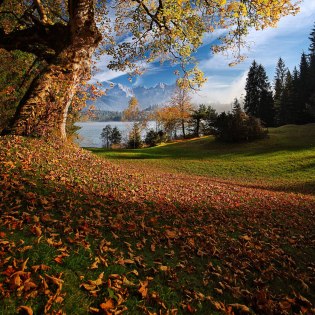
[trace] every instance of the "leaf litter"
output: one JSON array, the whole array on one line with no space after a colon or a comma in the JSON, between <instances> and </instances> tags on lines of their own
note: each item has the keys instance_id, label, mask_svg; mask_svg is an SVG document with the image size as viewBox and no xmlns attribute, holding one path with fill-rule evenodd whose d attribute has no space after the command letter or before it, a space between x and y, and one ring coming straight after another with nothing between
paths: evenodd
<instances>
[{"instance_id":1,"label":"leaf litter","mask_svg":"<svg viewBox=\"0 0 315 315\"><path fill-rule=\"evenodd\" d=\"M70 144L48 143L42 140L9 136L1 139L0 166L0 210L0 299L4 302L11 298L17 302L15 311L26 314L67 314L69 297L68 287L69 271L77 279L74 286L89 303L82 304L80 312L96 314L191 314L195 313L250 314L314 314L315 268L314 216L315 196L244 187L230 182L218 182L205 177L180 174L170 174L161 170L150 171L149 167L138 170L125 163L118 166ZM87 262L85 266L73 263L80 253L84 253Z\"/></svg>"}]
</instances>

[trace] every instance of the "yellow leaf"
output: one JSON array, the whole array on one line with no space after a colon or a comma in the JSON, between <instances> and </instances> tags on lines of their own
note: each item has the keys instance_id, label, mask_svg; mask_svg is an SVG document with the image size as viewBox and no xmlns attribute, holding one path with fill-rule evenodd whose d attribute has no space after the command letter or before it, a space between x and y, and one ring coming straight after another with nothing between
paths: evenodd
<instances>
[{"instance_id":1,"label":"yellow leaf","mask_svg":"<svg viewBox=\"0 0 315 315\"><path fill-rule=\"evenodd\" d=\"M167 266L161 265L160 268L161 271L168 271L169 269L169 267Z\"/></svg>"},{"instance_id":2,"label":"yellow leaf","mask_svg":"<svg viewBox=\"0 0 315 315\"><path fill-rule=\"evenodd\" d=\"M248 235L244 235L240 237L242 239L246 241L250 241L251 239Z\"/></svg>"},{"instance_id":3,"label":"yellow leaf","mask_svg":"<svg viewBox=\"0 0 315 315\"><path fill-rule=\"evenodd\" d=\"M87 291L91 291L96 289L97 287L96 285L92 284L83 283L82 285L81 283L81 287L85 287L83 288L87 290Z\"/></svg>"}]
</instances>

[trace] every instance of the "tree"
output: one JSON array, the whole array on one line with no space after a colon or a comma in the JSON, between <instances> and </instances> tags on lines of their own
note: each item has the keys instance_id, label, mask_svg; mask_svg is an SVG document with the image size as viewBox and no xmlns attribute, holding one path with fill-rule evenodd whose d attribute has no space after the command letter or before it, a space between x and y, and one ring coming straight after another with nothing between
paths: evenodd
<instances>
[{"instance_id":1,"label":"tree","mask_svg":"<svg viewBox=\"0 0 315 315\"><path fill-rule=\"evenodd\" d=\"M247 77L245 89L246 94L245 95L244 104L244 108L246 112L257 117L258 113L259 104L260 98L260 94L258 78L258 65L255 60L254 60L250 67Z\"/></svg>"},{"instance_id":2,"label":"tree","mask_svg":"<svg viewBox=\"0 0 315 315\"><path fill-rule=\"evenodd\" d=\"M274 79L274 97L275 125L279 126L286 123L285 114L285 106L283 94L285 89L285 81L287 70L284 62L281 57L279 58L276 69L276 73Z\"/></svg>"},{"instance_id":3,"label":"tree","mask_svg":"<svg viewBox=\"0 0 315 315\"><path fill-rule=\"evenodd\" d=\"M163 131L161 131L157 132L152 129L148 131L145 138L145 142L148 146L152 147L157 145L161 143L162 142L164 138L164 134Z\"/></svg>"},{"instance_id":4,"label":"tree","mask_svg":"<svg viewBox=\"0 0 315 315\"><path fill-rule=\"evenodd\" d=\"M109 148L111 144L111 138L113 129L112 129L111 125L106 125L103 129L101 134L101 138L103 141L103 146L107 148Z\"/></svg>"},{"instance_id":5,"label":"tree","mask_svg":"<svg viewBox=\"0 0 315 315\"><path fill-rule=\"evenodd\" d=\"M179 119L182 131L183 138L186 138L186 125L191 115L192 108L191 99L188 87L181 87L178 85L171 99L170 104L178 109Z\"/></svg>"},{"instance_id":6,"label":"tree","mask_svg":"<svg viewBox=\"0 0 315 315\"><path fill-rule=\"evenodd\" d=\"M266 72L263 66L257 64L255 60L254 60L249 70L246 83L245 90L246 91L244 107L246 113L252 116L259 118L268 126L272 126L273 124L274 113L273 104L273 98L270 86Z\"/></svg>"},{"instance_id":7,"label":"tree","mask_svg":"<svg viewBox=\"0 0 315 315\"><path fill-rule=\"evenodd\" d=\"M179 110L177 106L169 106L165 107L159 108L155 111L155 118L157 122L167 134L168 138L172 139L174 134L174 137L176 137L176 130L179 125L180 121L179 120L180 115Z\"/></svg>"},{"instance_id":8,"label":"tree","mask_svg":"<svg viewBox=\"0 0 315 315\"><path fill-rule=\"evenodd\" d=\"M0 0L1 17L0 22L0 47L8 51L19 49L33 54L39 58L44 66L39 76L35 78L19 105L15 114L5 133L24 135L51 136L56 135L64 138L66 134L65 128L68 110L74 96L81 82L89 79L92 55L100 44L98 52L104 51L113 58L108 67L114 69L141 72L140 67L136 67L140 60L149 61L165 59L172 59L180 63L191 83L199 86L204 80L202 73L195 67L184 67L192 60L190 56L202 43L204 32L213 32L217 29L230 29L221 40L222 45L214 47L215 52L224 50L231 47L240 48L244 43L243 39L251 26L260 29L275 25L282 16L296 13L298 9L298 1L294 0L264 1L266 0L246 1L216 1L184 0L179 1L161 0L157 1L139 0L110 1L102 0L68 0L52 1L30 0L23 1L13 0ZM241 56L236 48L236 60L241 61ZM130 41L120 40L127 37L131 39Z\"/></svg>"},{"instance_id":9,"label":"tree","mask_svg":"<svg viewBox=\"0 0 315 315\"><path fill-rule=\"evenodd\" d=\"M310 41L309 52L309 65L310 77L309 75L310 83L310 89L309 98L308 102L310 106L310 110L311 114L313 117L313 121L315 121L315 92L314 88L315 84L315 23L314 26L311 32L309 37Z\"/></svg>"},{"instance_id":10,"label":"tree","mask_svg":"<svg viewBox=\"0 0 315 315\"><path fill-rule=\"evenodd\" d=\"M203 132L205 135L209 135L213 134L215 130L215 126L218 115L216 111L213 107L209 105L206 109L206 116L204 120L203 127Z\"/></svg>"},{"instance_id":11,"label":"tree","mask_svg":"<svg viewBox=\"0 0 315 315\"><path fill-rule=\"evenodd\" d=\"M140 116L140 112L139 103L136 97L131 97L131 99L129 101L127 109L126 108L123 112L123 117L122 115L123 120L127 121L131 121L134 122L138 120Z\"/></svg>"},{"instance_id":12,"label":"tree","mask_svg":"<svg viewBox=\"0 0 315 315\"><path fill-rule=\"evenodd\" d=\"M216 132L215 135L216 139L225 142L240 142L251 141L257 139L261 139L267 136L267 131L262 126L260 120L250 115L247 115L240 107L238 102L234 102L233 111L228 113L223 112L218 116L215 124L216 128Z\"/></svg>"},{"instance_id":13,"label":"tree","mask_svg":"<svg viewBox=\"0 0 315 315\"><path fill-rule=\"evenodd\" d=\"M121 143L122 137L121 133L117 127L115 126L112 130L110 137L111 144L117 145Z\"/></svg>"},{"instance_id":14,"label":"tree","mask_svg":"<svg viewBox=\"0 0 315 315\"><path fill-rule=\"evenodd\" d=\"M301 56L299 68L298 78L297 85L297 91L298 97L296 107L297 105L297 118L296 123L301 124L307 123L311 121L310 116L308 110L308 100L310 96L310 80L309 65L307 57L307 55L303 52Z\"/></svg>"},{"instance_id":15,"label":"tree","mask_svg":"<svg viewBox=\"0 0 315 315\"><path fill-rule=\"evenodd\" d=\"M142 147L143 142L142 141L141 135L141 131L138 123L134 123L130 132L129 135L128 143L127 144L128 148L135 149Z\"/></svg>"},{"instance_id":16,"label":"tree","mask_svg":"<svg viewBox=\"0 0 315 315\"><path fill-rule=\"evenodd\" d=\"M200 104L198 108L193 110L192 109L190 123L193 127L193 134L197 137L201 136L200 135L200 132L202 121L206 119L207 115L207 109L206 105L202 104Z\"/></svg>"},{"instance_id":17,"label":"tree","mask_svg":"<svg viewBox=\"0 0 315 315\"><path fill-rule=\"evenodd\" d=\"M291 74L289 70L287 70L287 72L285 76L284 88L283 90L280 105L281 103L281 109L280 113L281 113L282 120L280 120L280 123L285 124L290 124L295 123L296 117L295 113L296 93L292 75Z\"/></svg>"}]
</instances>

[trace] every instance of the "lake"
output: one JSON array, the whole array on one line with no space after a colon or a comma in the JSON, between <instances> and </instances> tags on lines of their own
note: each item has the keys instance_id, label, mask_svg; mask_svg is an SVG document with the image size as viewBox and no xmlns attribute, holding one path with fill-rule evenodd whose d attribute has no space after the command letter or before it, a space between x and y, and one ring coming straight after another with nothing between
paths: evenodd
<instances>
[{"instance_id":1,"label":"lake","mask_svg":"<svg viewBox=\"0 0 315 315\"><path fill-rule=\"evenodd\" d=\"M126 142L128 134L132 127L133 123L131 122L112 121L106 122L93 122L87 121L89 122L78 122L74 125L81 127L77 132L79 136L79 139L75 141L82 147L94 147L98 148L102 147L102 141L100 137L102 130L106 125L110 125L112 127L117 127L122 135L122 142ZM149 129L156 129L156 123L153 121L149 121L146 129L141 133L143 137Z\"/></svg>"}]
</instances>

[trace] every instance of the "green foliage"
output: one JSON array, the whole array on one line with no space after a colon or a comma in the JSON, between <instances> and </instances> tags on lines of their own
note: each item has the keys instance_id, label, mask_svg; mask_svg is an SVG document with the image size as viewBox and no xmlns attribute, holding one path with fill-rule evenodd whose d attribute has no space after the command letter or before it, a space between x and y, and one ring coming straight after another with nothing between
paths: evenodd
<instances>
[{"instance_id":1,"label":"green foliage","mask_svg":"<svg viewBox=\"0 0 315 315\"><path fill-rule=\"evenodd\" d=\"M145 139L145 143L150 147L156 146L157 145L164 141L165 141L165 136L164 132L160 130L161 131L157 132L152 129L150 129L147 133Z\"/></svg>"},{"instance_id":2,"label":"green foliage","mask_svg":"<svg viewBox=\"0 0 315 315\"><path fill-rule=\"evenodd\" d=\"M93 149L95 153L110 159L120 165L126 161L131 161L138 169L145 164L150 168L154 169L158 168L164 171L202 176L206 176L212 179L235 181L261 187L268 187L279 190L283 189L295 192L301 192L315 194L315 170L314 166L315 154L314 146L315 130L315 124L302 125L304 126L289 125L276 128L269 128L268 137L260 140L242 143L228 143L216 141L213 136L183 142L167 144L152 148L144 148L136 151L124 150L103 151L99 149Z\"/></svg>"},{"instance_id":3,"label":"green foliage","mask_svg":"<svg viewBox=\"0 0 315 315\"><path fill-rule=\"evenodd\" d=\"M143 143L141 136L141 131L140 127L138 123L134 123L132 129L129 133L129 139L128 137L127 147L131 149L136 149L142 147Z\"/></svg>"},{"instance_id":4,"label":"green foliage","mask_svg":"<svg viewBox=\"0 0 315 315\"><path fill-rule=\"evenodd\" d=\"M103 129L101 134L101 138L103 141L103 147L109 148L110 146L110 138L112 133L112 129L111 125L106 125Z\"/></svg>"},{"instance_id":5,"label":"green foliage","mask_svg":"<svg viewBox=\"0 0 315 315\"><path fill-rule=\"evenodd\" d=\"M226 142L237 142L252 141L252 140L265 138L267 135L267 130L262 127L260 120L250 115L245 114L242 110L238 101L235 98L233 112L231 113L226 113L224 112L219 115L216 121L216 131L215 135L216 139Z\"/></svg>"},{"instance_id":6,"label":"green foliage","mask_svg":"<svg viewBox=\"0 0 315 315\"><path fill-rule=\"evenodd\" d=\"M13 116L20 101L26 92L31 82L38 74L40 67L40 62L32 55L17 50L12 52L8 52L4 50L0 49L0 132L5 127L6 127L9 121Z\"/></svg>"},{"instance_id":7,"label":"green foliage","mask_svg":"<svg viewBox=\"0 0 315 315\"><path fill-rule=\"evenodd\" d=\"M110 136L110 140L112 144L117 145L121 143L122 137L121 133L118 128L118 127L115 126L112 131L111 135Z\"/></svg>"},{"instance_id":8,"label":"green foliage","mask_svg":"<svg viewBox=\"0 0 315 315\"><path fill-rule=\"evenodd\" d=\"M112 129L111 125L106 125L103 129L101 134L101 138L103 141L103 147L108 148L110 148L113 144L116 145L120 144L122 139L122 136L119 130L116 126L113 128Z\"/></svg>"},{"instance_id":9,"label":"green foliage","mask_svg":"<svg viewBox=\"0 0 315 315\"><path fill-rule=\"evenodd\" d=\"M51 313L78 314L116 312L123 310L125 314L165 313L183 315L194 310L196 314L212 314L231 313L231 308L237 313L240 307L250 309L252 313L277 314L284 304L286 313L288 296L292 304L291 309L300 313L314 309L310 280L313 275L310 262L314 261L313 238L315 197L305 194L306 183L314 182L314 125L304 126L290 126L272 129L271 138L242 145L217 143L210 137L152 148L115 151L121 158L108 162L72 145L14 136L0 138L0 203L1 207L0 226L1 256L0 273L1 293L0 313L11 315L21 306L29 306L34 314ZM258 281L263 282L269 303L257 304L256 299L246 299L250 295L261 298L261 286L257 287ZM97 149L104 156L113 156L113 151ZM301 194L288 193L283 190L305 193Z\"/></svg>"},{"instance_id":10,"label":"green foliage","mask_svg":"<svg viewBox=\"0 0 315 315\"><path fill-rule=\"evenodd\" d=\"M246 83L245 90L246 93L244 103L244 107L246 114L259 118L268 126L272 126L273 122L274 114L272 93L266 72L263 66L257 64L255 60L254 60L249 70Z\"/></svg>"}]
</instances>

